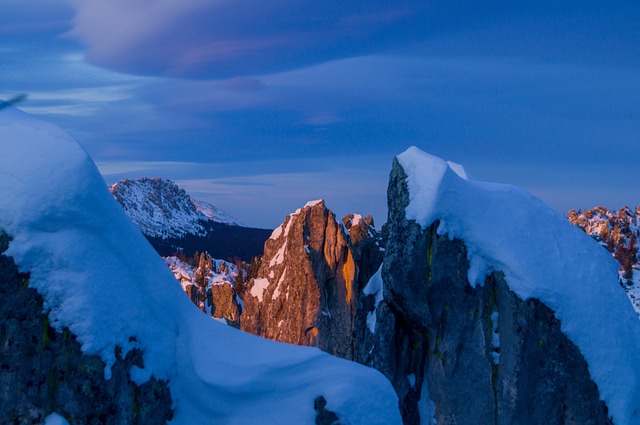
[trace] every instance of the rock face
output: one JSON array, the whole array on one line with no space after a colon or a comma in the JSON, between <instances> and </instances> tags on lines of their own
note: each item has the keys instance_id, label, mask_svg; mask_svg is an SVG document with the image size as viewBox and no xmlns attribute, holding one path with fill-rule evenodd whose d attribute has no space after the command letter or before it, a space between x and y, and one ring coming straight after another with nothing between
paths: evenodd
<instances>
[{"instance_id":1,"label":"rock face","mask_svg":"<svg viewBox=\"0 0 640 425\"><path fill-rule=\"evenodd\" d=\"M472 288L467 281L468 262L464 242L436 235L437 222L424 230L416 222L406 220L405 210L409 203L406 175L398 162L394 161L388 193L389 217L382 270L383 298L377 302L374 333L369 326L364 332L368 334L356 360L380 370L391 380L399 396L405 424L421 424L433 417L439 425L456 424L610 424L606 406L599 399L598 389L590 377L586 362L578 349L562 332L553 312L537 300L523 301L510 291L501 273L493 273L482 286ZM371 307L375 295L361 295Z\"/></svg>"},{"instance_id":2,"label":"rock face","mask_svg":"<svg viewBox=\"0 0 640 425\"><path fill-rule=\"evenodd\" d=\"M275 230L265 244L265 251L257 277L250 281L244 293L244 311L241 317L241 329L271 339L301 345L311 345L343 358L354 359L355 343L353 336L355 319L362 276L374 274L369 270L361 270L356 263L356 259L366 258L366 263L375 265L375 255L371 253L374 244L367 242L372 236L370 223L358 216L358 222L354 222L355 216L344 218L349 230L335 219L335 215L327 209L323 201L313 201L287 217L282 225ZM349 231L357 239L357 246L352 246Z\"/></svg>"},{"instance_id":3,"label":"rock face","mask_svg":"<svg viewBox=\"0 0 640 425\"><path fill-rule=\"evenodd\" d=\"M230 324L238 328L242 309L238 301L238 297L234 289L229 282L223 282L222 284L212 285L207 292L207 302L211 307L211 315L215 318L224 319Z\"/></svg>"},{"instance_id":4,"label":"rock face","mask_svg":"<svg viewBox=\"0 0 640 425\"><path fill-rule=\"evenodd\" d=\"M56 412L66 418L72 424L164 424L172 418L172 399L166 382L153 379L139 386L129 380L128 373L132 365L142 366L142 356L140 351L132 350L124 358L118 357L109 380L104 379L105 364L99 357L82 354L80 345L66 328L61 333L50 327L47 314L43 313L43 300L39 294L28 286L29 275L19 273L11 257L0 255L0 424L42 424L47 415ZM0 254L7 249L9 238L0 230Z\"/></svg>"}]
</instances>

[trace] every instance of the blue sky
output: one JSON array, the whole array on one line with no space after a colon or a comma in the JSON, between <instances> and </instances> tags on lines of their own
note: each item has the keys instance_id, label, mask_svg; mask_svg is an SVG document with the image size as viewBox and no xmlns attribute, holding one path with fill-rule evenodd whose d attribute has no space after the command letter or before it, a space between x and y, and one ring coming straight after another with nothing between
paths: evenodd
<instances>
[{"instance_id":1,"label":"blue sky","mask_svg":"<svg viewBox=\"0 0 640 425\"><path fill-rule=\"evenodd\" d=\"M95 159L109 184L126 177L157 176L174 179L194 195L224 209L247 224L275 228L287 214L311 199L322 198L340 216L351 212L372 213L380 225L386 220L386 185L392 157L412 145L463 165L478 179L514 184L530 190L560 212L602 204L612 208L640 204L640 6L639 2L387 1L276 0L269 2L250 0L0 0L0 100L22 92L30 96L18 107L57 123L71 133Z\"/></svg>"}]
</instances>

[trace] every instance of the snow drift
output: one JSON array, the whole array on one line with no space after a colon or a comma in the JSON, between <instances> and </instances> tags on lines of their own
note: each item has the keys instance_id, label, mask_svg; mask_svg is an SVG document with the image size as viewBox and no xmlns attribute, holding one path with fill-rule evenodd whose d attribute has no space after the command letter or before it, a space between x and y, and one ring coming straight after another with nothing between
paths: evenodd
<instances>
[{"instance_id":1,"label":"snow drift","mask_svg":"<svg viewBox=\"0 0 640 425\"><path fill-rule=\"evenodd\" d=\"M109 367L115 360L116 345L126 352L136 347L144 350L144 369L130 370L133 381L144 382L152 375L169 381L175 409L174 424L314 423L313 399L322 394L327 399L328 407L348 423L387 424L400 422L396 396L389 382L376 371L325 354L316 349L292 346L261 339L212 321L190 302L166 266L112 197L93 162L82 148L58 127L35 119L12 108L0 112L0 136L3 151L0 159L0 227L14 238L7 254L13 257L22 270L32 273L30 283L42 294L53 325L59 329L66 325L78 338L85 353L101 355L107 364L104 374L109 375Z\"/></svg>"}]
</instances>

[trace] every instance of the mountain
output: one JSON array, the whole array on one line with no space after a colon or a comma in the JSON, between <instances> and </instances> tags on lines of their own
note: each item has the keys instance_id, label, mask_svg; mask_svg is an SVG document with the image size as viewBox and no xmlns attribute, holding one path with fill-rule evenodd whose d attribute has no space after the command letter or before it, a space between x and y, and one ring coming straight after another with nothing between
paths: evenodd
<instances>
[{"instance_id":1,"label":"mountain","mask_svg":"<svg viewBox=\"0 0 640 425\"><path fill-rule=\"evenodd\" d=\"M274 342L253 336L209 319L185 297L171 272L110 194L95 164L75 141L58 127L40 121L9 107L0 112L0 140L5 141L0 159L0 230L0 339L0 423L40 423L65 418L69 423L132 424L231 424L331 423L338 420L342 423L401 424L396 396L388 380L376 371L313 349Z\"/></svg>"},{"instance_id":2,"label":"mountain","mask_svg":"<svg viewBox=\"0 0 640 425\"><path fill-rule=\"evenodd\" d=\"M224 224L235 226L247 227L236 219L220 209L204 201L198 200L190 197L191 202L192 202L198 211L211 221Z\"/></svg>"},{"instance_id":3,"label":"mountain","mask_svg":"<svg viewBox=\"0 0 640 425\"><path fill-rule=\"evenodd\" d=\"M135 180L123 180L110 186L109 190L127 214L158 252L163 256L169 256L180 251L191 257L195 252L207 251L217 258L231 259L237 257L248 261L261 254L262 247L271 230L246 227L225 212L206 202L194 199L172 181L158 178L142 178Z\"/></svg>"},{"instance_id":4,"label":"mountain","mask_svg":"<svg viewBox=\"0 0 640 425\"><path fill-rule=\"evenodd\" d=\"M265 257L252 263L246 285L244 270L233 268L206 255L173 260L173 275L105 187L97 168L85 152L62 130L9 108L0 113L0 140L7 141L0 159L0 338L0 423L38 423L67 420L74 423L191 424L309 423L324 424L543 424L634 425L640 422L640 322L619 283L619 265L598 242L530 194L514 187L471 180L461 167L411 147L394 159L389 180L387 222L378 233L370 219L352 213L339 222L323 201L312 201L287 217L265 243ZM288 338L373 367L379 372L313 349L258 338L206 317L221 309L228 315L239 314L240 325L274 338ZM176 274L191 292L192 303L176 280Z\"/></svg>"},{"instance_id":5,"label":"mountain","mask_svg":"<svg viewBox=\"0 0 640 425\"><path fill-rule=\"evenodd\" d=\"M375 302L368 330L372 332L372 346L363 362L383 372L392 382L398 393L405 423L419 423L433 418L436 423L521 424L635 424L640 422L639 383L640 324L617 281L616 266L608 254L591 239L530 194L514 187L470 180L459 168L413 147L395 158L389 181L388 198L389 209L383 263L379 275L372 279L363 292Z\"/></svg>"},{"instance_id":6,"label":"mountain","mask_svg":"<svg viewBox=\"0 0 640 425\"><path fill-rule=\"evenodd\" d=\"M354 343L353 336L362 274L372 275L377 265L373 265L373 271L356 266L356 249L352 243L349 231L325 205L323 200L310 202L287 217L282 225L275 229L265 244L264 254L256 277L250 280L244 293L244 310L240 320L241 329L270 339L301 345L312 345L332 354L349 359L354 359ZM360 228L359 242L364 244L364 238L372 238L373 228L359 216L352 215L344 219L355 234Z\"/></svg>"},{"instance_id":7,"label":"mountain","mask_svg":"<svg viewBox=\"0 0 640 425\"><path fill-rule=\"evenodd\" d=\"M359 215L346 216L341 225L322 201L313 201L286 217L265 244L265 253L256 276L248 284L243 296L245 308L240 317L241 329L277 340L320 347L324 351L363 363L382 372L395 387L404 424L438 423L511 424L637 424L640 420L640 323L618 282L617 265L601 246L530 194L510 186L472 181L462 167L412 148L395 158L388 188L389 219L380 233Z\"/></svg>"},{"instance_id":8,"label":"mountain","mask_svg":"<svg viewBox=\"0 0 640 425\"><path fill-rule=\"evenodd\" d=\"M640 315L640 266L638 252L638 240L640 236L640 206L634 211L626 206L619 210L613 211L601 206L583 211L585 212L572 210L568 211L568 218L570 222L586 232L610 252L615 259L620 263L620 282L632 303L638 315Z\"/></svg>"}]
</instances>

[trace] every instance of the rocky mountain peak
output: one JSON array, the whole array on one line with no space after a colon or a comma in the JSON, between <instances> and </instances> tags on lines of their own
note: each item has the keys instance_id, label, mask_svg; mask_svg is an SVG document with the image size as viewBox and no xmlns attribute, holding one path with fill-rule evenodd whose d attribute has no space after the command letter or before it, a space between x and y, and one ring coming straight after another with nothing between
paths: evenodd
<instances>
[{"instance_id":1,"label":"rocky mountain peak","mask_svg":"<svg viewBox=\"0 0 640 425\"><path fill-rule=\"evenodd\" d=\"M310 202L286 217L282 225L275 229L265 244L264 256L256 278L250 281L244 297L245 310L241 318L241 329L272 339L302 345L312 345L345 358L353 358L353 326L357 303L359 269L354 259L354 254L348 229L323 202L319 200ZM363 242L368 230L366 221L361 219L362 225L356 224L355 215L346 221L354 232L363 231L359 237Z\"/></svg>"}]
</instances>

